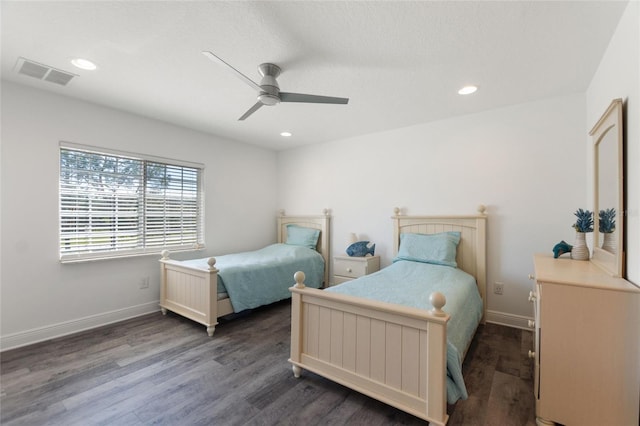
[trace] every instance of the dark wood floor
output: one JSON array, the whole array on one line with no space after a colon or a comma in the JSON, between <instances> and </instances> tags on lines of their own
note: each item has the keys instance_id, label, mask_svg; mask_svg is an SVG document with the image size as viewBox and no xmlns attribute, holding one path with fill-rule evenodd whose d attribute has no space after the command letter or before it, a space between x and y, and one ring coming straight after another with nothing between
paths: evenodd
<instances>
[{"instance_id":1,"label":"dark wood floor","mask_svg":"<svg viewBox=\"0 0 640 426\"><path fill-rule=\"evenodd\" d=\"M424 421L307 372L299 379L294 378L287 360L289 352L290 304L284 301L219 324L213 339L206 336L204 327L175 315L152 314L75 335L1 353L1 377L0 422L4 425L305 425L425 425ZM532 364L525 354L531 347L531 332L488 324L480 327L465 361L464 372L470 397L449 407L449 425L535 425L532 383Z\"/></svg>"}]
</instances>

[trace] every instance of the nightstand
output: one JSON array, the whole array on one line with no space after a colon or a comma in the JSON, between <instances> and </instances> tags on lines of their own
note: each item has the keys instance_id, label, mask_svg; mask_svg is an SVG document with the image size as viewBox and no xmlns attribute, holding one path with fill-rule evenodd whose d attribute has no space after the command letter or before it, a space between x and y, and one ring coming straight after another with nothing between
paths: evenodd
<instances>
[{"instance_id":1,"label":"nightstand","mask_svg":"<svg viewBox=\"0 0 640 426\"><path fill-rule=\"evenodd\" d=\"M350 280L370 274L379 270L380 268L380 257L378 256L355 257L347 256L334 256L334 270L333 285L337 285Z\"/></svg>"}]
</instances>

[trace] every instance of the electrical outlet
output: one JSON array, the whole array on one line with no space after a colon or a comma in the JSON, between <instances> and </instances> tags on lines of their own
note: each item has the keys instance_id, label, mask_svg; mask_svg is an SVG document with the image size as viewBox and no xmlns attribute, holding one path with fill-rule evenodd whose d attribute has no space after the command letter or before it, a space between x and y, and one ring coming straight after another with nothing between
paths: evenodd
<instances>
[{"instance_id":1,"label":"electrical outlet","mask_svg":"<svg viewBox=\"0 0 640 426\"><path fill-rule=\"evenodd\" d=\"M145 289L149 288L149 283L150 279L147 275L147 277L142 277L139 283L139 288L141 289Z\"/></svg>"},{"instance_id":2,"label":"electrical outlet","mask_svg":"<svg viewBox=\"0 0 640 426\"><path fill-rule=\"evenodd\" d=\"M493 290L494 294L502 295L503 293L504 288L504 284L500 282L495 282L494 285Z\"/></svg>"}]
</instances>

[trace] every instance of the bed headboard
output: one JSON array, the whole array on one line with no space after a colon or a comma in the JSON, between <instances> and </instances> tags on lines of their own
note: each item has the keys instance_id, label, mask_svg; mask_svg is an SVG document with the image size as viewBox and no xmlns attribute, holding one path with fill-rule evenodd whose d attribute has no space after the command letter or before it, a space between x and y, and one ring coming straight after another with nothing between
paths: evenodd
<instances>
[{"instance_id":1,"label":"bed headboard","mask_svg":"<svg viewBox=\"0 0 640 426\"><path fill-rule=\"evenodd\" d=\"M478 215L459 215L449 216L445 215L433 216L405 216L400 214L400 208L395 208L393 218L394 224L393 251L394 258L397 254L400 242L400 234L405 233L413 233L430 234L449 231L458 231L462 234L457 250L456 261L459 268L475 277L484 306L485 316L487 307L486 298L486 221L487 217L485 213L486 207L482 205L478 207Z\"/></svg>"},{"instance_id":2,"label":"bed headboard","mask_svg":"<svg viewBox=\"0 0 640 426\"><path fill-rule=\"evenodd\" d=\"M323 256L325 262L324 279L324 286L328 286L329 280L330 254L330 220L331 218L329 209L324 209L321 215L293 216L286 215L282 209L277 218L277 243L284 243L287 238L287 230L286 225L291 224L304 227L316 229L320 229L320 234L316 248L319 253Z\"/></svg>"}]
</instances>

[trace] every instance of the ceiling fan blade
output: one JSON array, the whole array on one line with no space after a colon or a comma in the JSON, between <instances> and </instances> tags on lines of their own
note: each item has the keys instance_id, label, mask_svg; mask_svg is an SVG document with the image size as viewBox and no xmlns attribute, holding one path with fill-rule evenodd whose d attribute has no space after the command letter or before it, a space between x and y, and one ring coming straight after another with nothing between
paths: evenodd
<instances>
[{"instance_id":1,"label":"ceiling fan blade","mask_svg":"<svg viewBox=\"0 0 640 426\"><path fill-rule=\"evenodd\" d=\"M211 52L209 51L202 51L202 54L213 61L223 65L227 67L234 72L235 75L250 86L259 92L262 90L260 86L252 80L246 76L229 64Z\"/></svg>"},{"instance_id":2,"label":"ceiling fan blade","mask_svg":"<svg viewBox=\"0 0 640 426\"><path fill-rule=\"evenodd\" d=\"M242 121L249 117L251 115L261 107L264 105L260 101L255 104L237 120Z\"/></svg>"},{"instance_id":3,"label":"ceiling fan blade","mask_svg":"<svg viewBox=\"0 0 640 426\"><path fill-rule=\"evenodd\" d=\"M349 100L348 98L344 98L324 96L313 95L296 93L280 92L279 94L281 102L290 102L313 103L340 104L347 104Z\"/></svg>"}]
</instances>

